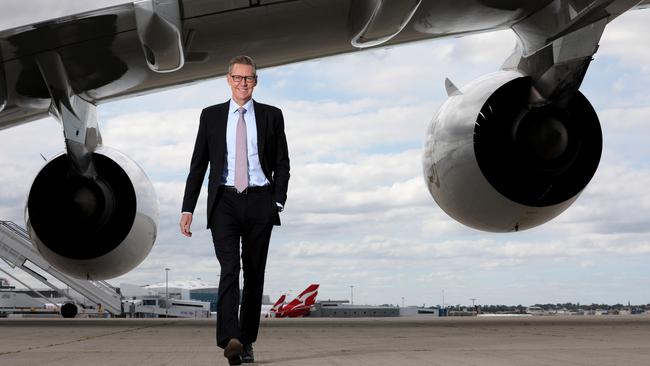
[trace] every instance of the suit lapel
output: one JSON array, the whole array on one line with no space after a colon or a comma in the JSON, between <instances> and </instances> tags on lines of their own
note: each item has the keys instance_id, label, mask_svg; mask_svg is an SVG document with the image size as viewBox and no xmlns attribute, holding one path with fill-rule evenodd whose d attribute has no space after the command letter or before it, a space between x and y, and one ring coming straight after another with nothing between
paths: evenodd
<instances>
[{"instance_id":1,"label":"suit lapel","mask_svg":"<svg viewBox=\"0 0 650 366\"><path fill-rule=\"evenodd\" d=\"M226 143L227 125L229 109L229 101L221 105L223 107L219 110L217 110L217 114L216 118L217 124L216 129L217 127L217 132L216 136L219 149L218 151L226 151Z\"/></svg>"},{"instance_id":2,"label":"suit lapel","mask_svg":"<svg viewBox=\"0 0 650 366\"><path fill-rule=\"evenodd\" d=\"M258 103L253 100L255 115L257 131L257 138L258 154L261 164L264 157L264 149L266 130L267 125L266 114L266 110Z\"/></svg>"}]
</instances>

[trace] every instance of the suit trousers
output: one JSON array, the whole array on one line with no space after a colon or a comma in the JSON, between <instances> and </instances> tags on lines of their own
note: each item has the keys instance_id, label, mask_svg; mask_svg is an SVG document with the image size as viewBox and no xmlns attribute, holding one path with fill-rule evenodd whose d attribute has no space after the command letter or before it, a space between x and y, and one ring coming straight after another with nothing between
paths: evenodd
<instances>
[{"instance_id":1,"label":"suit trousers","mask_svg":"<svg viewBox=\"0 0 650 366\"><path fill-rule=\"evenodd\" d=\"M226 190L221 186L217 195L217 202L211 217L211 231L216 255L221 267L218 293L217 316L217 345L224 349L231 338L237 338L244 344L250 344L256 341L259 328L265 269L274 216L277 210L271 191L251 192L242 194ZM239 275L241 267L243 267L243 289L241 297L241 309L239 309L240 300Z\"/></svg>"}]
</instances>

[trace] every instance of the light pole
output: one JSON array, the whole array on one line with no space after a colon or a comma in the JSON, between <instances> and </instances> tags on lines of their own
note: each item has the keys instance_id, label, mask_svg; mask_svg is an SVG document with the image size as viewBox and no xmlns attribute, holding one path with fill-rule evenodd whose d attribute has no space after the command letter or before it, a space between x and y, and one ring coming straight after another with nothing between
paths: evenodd
<instances>
[{"instance_id":1,"label":"light pole","mask_svg":"<svg viewBox=\"0 0 650 366\"><path fill-rule=\"evenodd\" d=\"M170 269L171 268L165 268L166 274L166 299L169 299L168 286L168 276Z\"/></svg>"},{"instance_id":2,"label":"light pole","mask_svg":"<svg viewBox=\"0 0 650 366\"><path fill-rule=\"evenodd\" d=\"M353 290L354 286L352 285L350 285L351 293L351 297L350 304L353 305Z\"/></svg>"},{"instance_id":3,"label":"light pole","mask_svg":"<svg viewBox=\"0 0 650 366\"><path fill-rule=\"evenodd\" d=\"M165 311L165 315L166 319L169 315L168 316L169 308L169 302L168 281L168 276L170 269L171 268L165 268L166 274L166 294Z\"/></svg>"},{"instance_id":4,"label":"light pole","mask_svg":"<svg viewBox=\"0 0 650 366\"><path fill-rule=\"evenodd\" d=\"M445 291L446 290L442 289L442 308L445 308Z\"/></svg>"}]
</instances>

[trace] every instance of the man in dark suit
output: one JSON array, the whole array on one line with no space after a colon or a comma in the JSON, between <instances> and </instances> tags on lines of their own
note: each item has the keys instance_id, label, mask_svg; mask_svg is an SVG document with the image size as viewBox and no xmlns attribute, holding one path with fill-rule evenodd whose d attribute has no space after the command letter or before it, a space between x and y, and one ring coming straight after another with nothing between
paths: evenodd
<instances>
[{"instance_id":1,"label":"man in dark suit","mask_svg":"<svg viewBox=\"0 0 650 366\"><path fill-rule=\"evenodd\" d=\"M277 108L252 101L253 88L257 85L256 66L249 56L237 56L230 61L227 80L232 92L232 98L227 102L205 108L202 112L184 195L180 228L182 234L189 237L193 213L208 165L210 166L208 190L207 217L208 227L211 231L216 255L221 267L217 312L217 345L224 349L224 355L231 365L254 361L252 343L256 341L259 325L265 268L271 232L274 225L280 225L279 214L283 209L286 200L290 166L282 112ZM244 283L241 299L241 310L238 317L240 257L243 268Z\"/></svg>"}]
</instances>

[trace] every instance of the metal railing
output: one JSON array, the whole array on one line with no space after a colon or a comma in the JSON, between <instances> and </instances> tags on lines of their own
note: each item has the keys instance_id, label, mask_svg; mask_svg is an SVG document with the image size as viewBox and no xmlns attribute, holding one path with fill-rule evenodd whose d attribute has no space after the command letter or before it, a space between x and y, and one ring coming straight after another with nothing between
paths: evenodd
<instances>
[{"instance_id":1,"label":"metal railing","mask_svg":"<svg viewBox=\"0 0 650 366\"><path fill-rule=\"evenodd\" d=\"M2 226L9 230L10 230L28 240L30 239L27 230L15 223L11 221L4 221L0 220L0 226Z\"/></svg>"},{"instance_id":2,"label":"metal railing","mask_svg":"<svg viewBox=\"0 0 650 366\"><path fill-rule=\"evenodd\" d=\"M46 276L38 272L26 265L27 261L66 285L81 295L112 313L117 315L122 313L121 298L115 287L104 281L90 281L74 278L60 271L48 263L40 254L31 243L27 230L13 222L0 220L0 257L13 268L17 267L59 293L65 293L46 278Z\"/></svg>"}]
</instances>

